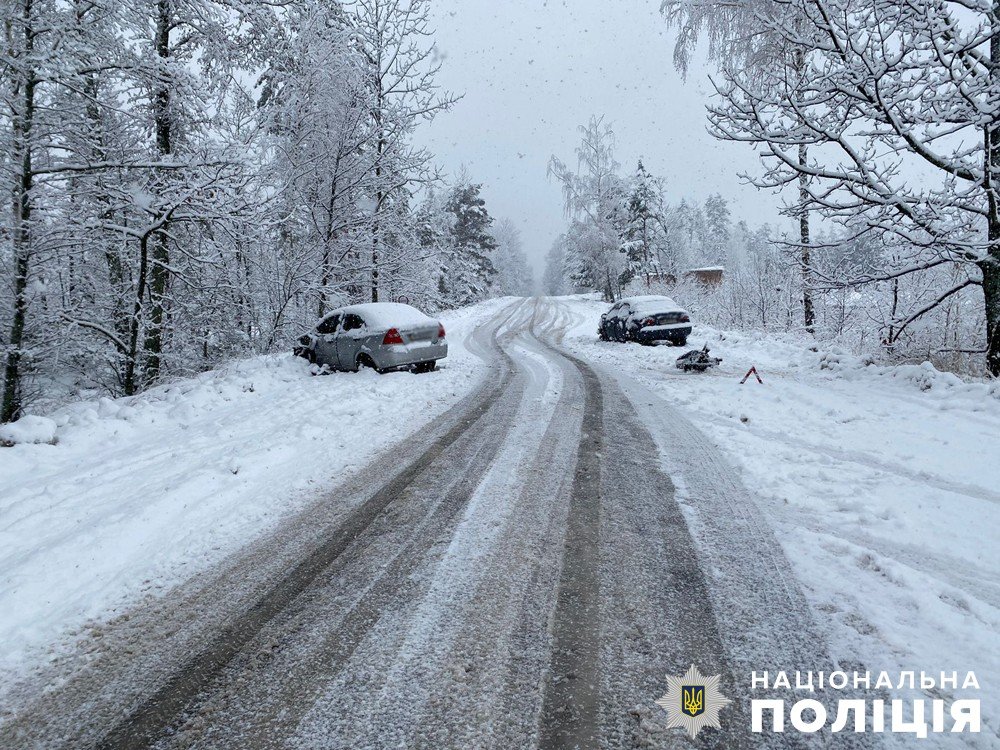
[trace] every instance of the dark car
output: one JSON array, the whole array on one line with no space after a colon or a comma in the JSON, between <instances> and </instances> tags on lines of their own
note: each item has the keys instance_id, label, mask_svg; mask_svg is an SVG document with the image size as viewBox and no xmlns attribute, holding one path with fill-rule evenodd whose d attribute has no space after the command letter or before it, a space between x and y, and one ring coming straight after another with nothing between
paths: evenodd
<instances>
[{"instance_id":1,"label":"dark car","mask_svg":"<svg viewBox=\"0 0 1000 750\"><path fill-rule=\"evenodd\" d=\"M690 314L669 297L652 295L623 298L613 305L610 310L601 316L598 333L601 340L608 341L635 341L642 344L650 345L665 342L674 345L685 345L692 330Z\"/></svg>"}]
</instances>

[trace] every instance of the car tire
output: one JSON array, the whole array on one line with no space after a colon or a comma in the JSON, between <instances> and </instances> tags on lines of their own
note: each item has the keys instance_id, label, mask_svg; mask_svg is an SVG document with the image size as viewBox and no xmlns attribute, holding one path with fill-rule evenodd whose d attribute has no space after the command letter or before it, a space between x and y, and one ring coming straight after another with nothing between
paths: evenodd
<instances>
[{"instance_id":1,"label":"car tire","mask_svg":"<svg viewBox=\"0 0 1000 750\"><path fill-rule=\"evenodd\" d=\"M385 370L378 367L370 355L362 354L357 357L355 371L359 371L361 367L365 367L373 369L379 374L384 374Z\"/></svg>"},{"instance_id":2,"label":"car tire","mask_svg":"<svg viewBox=\"0 0 1000 750\"><path fill-rule=\"evenodd\" d=\"M428 362L421 362L414 365L411 371L415 374L422 374L431 372L436 369L436 361L433 360Z\"/></svg>"},{"instance_id":3,"label":"car tire","mask_svg":"<svg viewBox=\"0 0 1000 750\"><path fill-rule=\"evenodd\" d=\"M304 359L311 364L316 364L315 352L311 348L299 345L293 348L293 356Z\"/></svg>"},{"instance_id":4,"label":"car tire","mask_svg":"<svg viewBox=\"0 0 1000 750\"><path fill-rule=\"evenodd\" d=\"M678 339L674 342L676 346L685 346L687 343L687 337L683 337L679 339Z\"/></svg>"}]
</instances>

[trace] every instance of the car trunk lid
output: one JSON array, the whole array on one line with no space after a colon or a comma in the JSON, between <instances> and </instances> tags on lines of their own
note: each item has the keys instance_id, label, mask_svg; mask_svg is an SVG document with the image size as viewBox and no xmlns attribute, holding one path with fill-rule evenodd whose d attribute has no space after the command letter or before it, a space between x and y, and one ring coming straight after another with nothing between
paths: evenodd
<instances>
[{"instance_id":1,"label":"car trunk lid","mask_svg":"<svg viewBox=\"0 0 1000 750\"><path fill-rule=\"evenodd\" d=\"M426 325L414 326L409 326L405 328L401 328L400 331L407 342L427 342L436 340L438 336L439 327L438 323L434 322Z\"/></svg>"}]
</instances>

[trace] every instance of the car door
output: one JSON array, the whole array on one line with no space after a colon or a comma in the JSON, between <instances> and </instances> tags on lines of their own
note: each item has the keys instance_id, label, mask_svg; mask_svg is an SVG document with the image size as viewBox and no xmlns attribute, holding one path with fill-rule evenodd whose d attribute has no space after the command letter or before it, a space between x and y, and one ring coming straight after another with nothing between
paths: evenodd
<instances>
[{"instance_id":1,"label":"car door","mask_svg":"<svg viewBox=\"0 0 1000 750\"><path fill-rule=\"evenodd\" d=\"M628 319L630 314L630 306L626 303L622 303L616 315L616 338L619 340L624 341L626 337Z\"/></svg>"},{"instance_id":2,"label":"car door","mask_svg":"<svg viewBox=\"0 0 1000 750\"><path fill-rule=\"evenodd\" d=\"M620 313L621 335L624 341L632 330L632 319L633 311L629 303L624 303Z\"/></svg>"},{"instance_id":3,"label":"car door","mask_svg":"<svg viewBox=\"0 0 1000 750\"><path fill-rule=\"evenodd\" d=\"M315 355L317 364L335 368L339 366L336 342L338 328L343 317L339 312L327 317L317 326L316 333Z\"/></svg>"},{"instance_id":4,"label":"car door","mask_svg":"<svg viewBox=\"0 0 1000 750\"><path fill-rule=\"evenodd\" d=\"M363 344L363 340L366 333L366 326L364 320L358 315L354 313L347 313L343 319L340 332L336 338L337 354L341 369L352 370L356 369L357 358Z\"/></svg>"},{"instance_id":5,"label":"car door","mask_svg":"<svg viewBox=\"0 0 1000 750\"><path fill-rule=\"evenodd\" d=\"M615 303L602 318L602 325L604 329L604 335L609 338L613 338L615 320L619 309L620 303Z\"/></svg>"}]
</instances>

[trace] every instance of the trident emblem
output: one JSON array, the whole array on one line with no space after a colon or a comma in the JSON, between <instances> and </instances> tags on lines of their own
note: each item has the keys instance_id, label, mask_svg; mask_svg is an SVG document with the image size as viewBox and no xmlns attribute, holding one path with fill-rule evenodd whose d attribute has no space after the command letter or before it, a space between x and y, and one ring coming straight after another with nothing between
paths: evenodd
<instances>
[{"instance_id":1,"label":"trident emblem","mask_svg":"<svg viewBox=\"0 0 1000 750\"><path fill-rule=\"evenodd\" d=\"M682 712L691 717L695 717L703 713L705 709L704 703L705 693L705 686L683 686L682 691Z\"/></svg>"}]
</instances>

